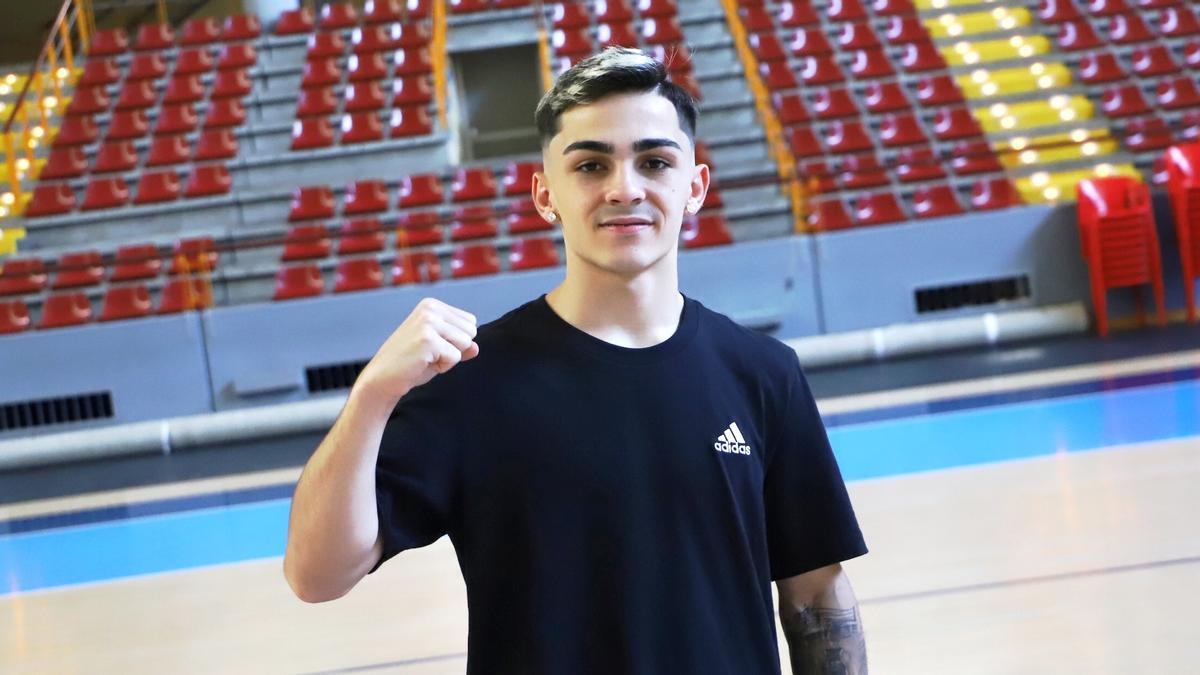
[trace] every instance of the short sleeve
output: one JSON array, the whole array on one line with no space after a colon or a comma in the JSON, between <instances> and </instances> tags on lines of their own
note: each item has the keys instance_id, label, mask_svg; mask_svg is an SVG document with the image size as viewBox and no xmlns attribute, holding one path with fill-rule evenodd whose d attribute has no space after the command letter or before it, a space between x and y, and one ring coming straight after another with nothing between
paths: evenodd
<instances>
[{"instance_id":1,"label":"short sleeve","mask_svg":"<svg viewBox=\"0 0 1200 675\"><path fill-rule=\"evenodd\" d=\"M766 471L764 494L771 578L776 580L793 576L865 554L867 549L850 501L849 495L808 384L796 355L791 352L784 404L777 417L773 448Z\"/></svg>"},{"instance_id":2,"label":"short sleeve","mask_svg":"<svg viewBox=\"0 0 1200 675\"><path fill-rule=\"evenodd\" d=\"M373 572L389 559L404 550L429 545L448 532L456 494L456 464L458 456L449 409L452 400L436 379L408 392L398 403L385 427L376 466L375 484L379 525L383 542L382 557L369 573Z\"/></svg>"}]
</instances>

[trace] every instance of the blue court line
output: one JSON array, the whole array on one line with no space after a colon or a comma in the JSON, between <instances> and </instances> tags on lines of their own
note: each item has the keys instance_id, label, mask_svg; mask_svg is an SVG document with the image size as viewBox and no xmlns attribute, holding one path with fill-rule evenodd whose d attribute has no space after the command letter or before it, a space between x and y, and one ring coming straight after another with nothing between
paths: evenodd
<instances>
[{"instance_id":1,"label":"blue court line","mask_svg":"<svg viewBox=\"0 0 1200 675\"><path fill-rule=\"evenodd\" d=\"M1059 453L1091 450L1115 445L1200 435L1200 382L1191 380L1144 387L839 427L828 431L844 477L849 481ZM0 596L25 591L282 555L285 546L289 503L286 499L0 536Z\"/></svg>"}]
</instances>

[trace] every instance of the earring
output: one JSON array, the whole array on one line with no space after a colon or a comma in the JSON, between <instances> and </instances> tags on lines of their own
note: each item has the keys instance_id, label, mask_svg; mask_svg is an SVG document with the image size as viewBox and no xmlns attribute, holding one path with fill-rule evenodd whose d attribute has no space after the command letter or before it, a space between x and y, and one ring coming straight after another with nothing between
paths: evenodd
<instances>
[{"instance_id":1,"label":"earring","mask_svg":"<svg viewBox=\"0 0 1200 675\"><path fill-rule=\"evenodd\" d=\"M696 201L692 200L687 203L686 210L690 213L695 214L698 210L698 206Z\"/></svg>"},{"instance_id":2,"label":"earring","mask_svg":"<svg viewBox=\"0 0 1200 675\"><path fill-rule=\"evenodd\" d=\"M557 213L552 211L545 214L546 219L550 222L554 222L557 218Z\"/></svg>"}]
</instances>

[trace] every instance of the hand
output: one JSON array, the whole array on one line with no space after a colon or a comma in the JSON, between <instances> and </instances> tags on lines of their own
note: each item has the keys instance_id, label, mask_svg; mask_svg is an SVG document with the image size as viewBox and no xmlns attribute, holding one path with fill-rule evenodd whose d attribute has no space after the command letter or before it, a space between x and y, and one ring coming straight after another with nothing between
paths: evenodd
<instances>
[{"instance_id":1,"label":"hand","mask_svg":"<svg viewBox=\"0 0 1200 675\"><path fill-rule=\"evenodd\" d=\"M396 401L411 389L426 383L439 374L446 372L462 361L470 360L479 354L479 347L473 340L476 334L476 317L470 313L432 298L423 298L407 318L388 338L364 368L358 381L373 390Z\"/></svg>"}]
</instances>

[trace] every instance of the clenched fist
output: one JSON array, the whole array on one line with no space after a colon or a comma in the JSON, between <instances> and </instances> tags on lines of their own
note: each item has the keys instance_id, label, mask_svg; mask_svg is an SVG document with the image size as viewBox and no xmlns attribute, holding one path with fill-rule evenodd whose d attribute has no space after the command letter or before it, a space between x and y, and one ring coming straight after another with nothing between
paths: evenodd
<instances>
[{"instance_id":1,"label":"clenched fist","mask_svg":"<svg viewBox=\"0 0 1200 675\"><path fill-rule=\"evenodd\" d=\"M373 391L398 401L409 390L426 383L439 374L446 372L462 361L470 360L479 354L479 347L473 340L476 334L476 319L474 315L433 298L423 298L397 329L391 334L365 367L358 379Z\"/></svg>"}]
</instances>

